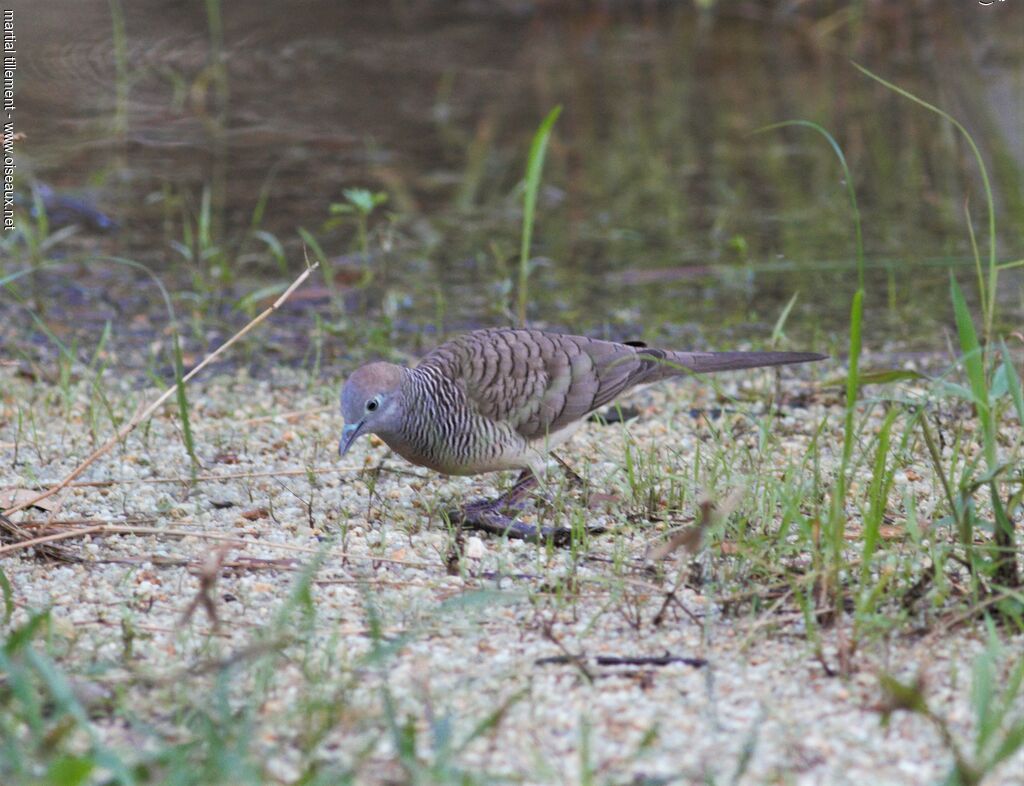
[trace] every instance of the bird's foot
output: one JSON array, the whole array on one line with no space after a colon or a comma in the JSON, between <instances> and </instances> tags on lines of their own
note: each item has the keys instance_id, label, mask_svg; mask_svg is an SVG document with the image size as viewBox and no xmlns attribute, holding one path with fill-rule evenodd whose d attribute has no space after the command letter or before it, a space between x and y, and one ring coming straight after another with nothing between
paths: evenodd
<instances>
[{"instance_id":1,"label":"bird's foot","mask_svg":"<svg viewBox=\"0 0 1024 786\"><path fill-rule=\"evenodd\" d=\"M559 546L570 544L573 530L565 527L546 527L528 524L506 514L521 509L525 506L525 497L538 483L536 476L528 470L523 472L510 490L493 500L481 500L468 504L448 514L451 522L461 528L477 530L535 543L545 543L550 541ZM603 527L589 530L593 535L602 532Z\"/></svg>"},{"instance_id":2,"label":"bird's foot","mask_svg":"<svg viewBox=\"0 0 1024 786\"><path fill-rule=\"evenodd\" d=\"M472 502L448 514L452 523L461 528L478 530L515 539L520 539L532 542L542 542L551 537L557 542L563 535L552 530L533 526L506 515L510 512L521 509L525 506L527 494L538 484L536 476L528 470L524 470L511 488L496 499L485 499Z\"/></svg>"},{"instance_id":3,"label":"bird's foot","mask_svg":"<svg viewBox=\"0 0 1024 786\"><path fill-rule=\"evenodd\" d=\"M453 524L463 529L470 529L535 543L544 543L550 541L559 546L568 544L571 540L572 530L564 527L546 527L529 524L508 516L503 511L508 511L508 505L500 499L475 502L449 513L449 518Z\"/></svg>"}]
</instances>

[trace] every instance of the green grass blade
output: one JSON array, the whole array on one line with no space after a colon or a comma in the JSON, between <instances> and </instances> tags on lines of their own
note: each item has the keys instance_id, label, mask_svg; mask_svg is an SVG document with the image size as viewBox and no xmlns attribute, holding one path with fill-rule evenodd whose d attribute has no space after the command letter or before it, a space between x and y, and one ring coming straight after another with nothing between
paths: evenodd
<instances>
[{"instance_id":1,"label":"green grass blade","mask_svg":"<svg viewBox=\"0 0 1024 786\"><path fill-rule=\"evenodd\" d=\"M781 338L783 334L784 328L792 309L797 301L800 291L796 291L784 307L774 326L770 341L771 346L775 346Z\"/></svg>"},{"instance_id":2,"label":"green grass blade","mask_svg":"<svg viewBox=\"0 0 1024 786\"><path fill-rule=\"evenodd\" d=\"M840 146L830 132L817 123L805 120L790 120L772 124L756 129L753 133L760 133L787 127L802 127L811 129L823 136L835 154L842 169L854 223L855 235L855 246L857 257L858 281L858 288L864 289L864 274L865 264L860 214L853 180L844 155Z\"/></svg>"},{"instance_id":3,"label":"green grass blade","mask_svg":"<svg viewBox=\"0 0 1024 786\"><path fill-rule=\"evenodd\" d=\"M991 767L993 768L1016 753L1022 748L1024 748L1024 721L1020 721L1015 724L1006 732L1000 745L994 754L991 761Z\"/></svg>"},{"instance_id":4,"label":"green grass blade","mask_svg":"<svg viewBox=\"0 0 1024 786\"><path fill-rule=\"evenodd\" d=\"M951 294L960 345L964 364L973 399L984 431L983 439L986 458L990 470L996 466L995 437L982 351L972 319L961 289L955 278L951 272Z\"/></svg>"},{"instance_id":5,"label":"green grass blade","mask_svg":"<svg viewBox=\"0 0 1024 786\"><path fill-rule=\"evenodd\" d=\"M175 331L173 339L174 359L174 371L176 386L176 397L182 429L183 442L190 460L192 477L196 476L199 463L195 450L195 446L190 421L190 411L184 381L184 366L179 334Z\"/></svg>"},{"instance_id":6,"label":"green grass blade","mask_svg":"<svg viewBox=\"0 0 1024 786\"><path fill-rule=\"evenodd\" d=\"M917 371L904 369L887 369L864 372L859 375L860 386L871 384L890 384L903 381L920 380L929 380L928 376Z\"/></svg>"},{"instance_id":7,"label":"green grass blade","mask_svg":"<svg viewBox=\"0 0 1024 786\"><path fill-rule=\"evenodd\" d=\"M831 133L819 124L805 120L792 120L773 124L757 129L755 133L787 127L799 127L811 129L823 137L832 149L842 169L854 224L858 285L851 304L849 349L844 426L844 438L841 465L832 498L827 542L831 551L830 582L837 582L845 543L845 506L849 484L850 465L855 441L855 410L860 385L859 374L859 364L862 345L862 336L865 264L860 214L853 179L841 148ZM840 595L836 592L837 604Z\"/></svg>"},{"instance_id":8,"label":"green grass blade","mask_svg":"<svg viewBox=\"0 0 1024 786\"><path fill-rule=\"evenodd\" d=\"M287 289L287 285L283 283L277 283L258 288L250 292L238 299L234 305L234 308L243 311L252 316L257 304L262 301L279 295Z\"/></svg>"},{"instance_id":9,"label":"green grass blade","mask_svg":"<svg viewBox=\"0 0 1024 786\"><path fill-rule=\"evenodd\" d=\"M847 396L846 425L843 454L843 473L845 485L845 471L848 466L852 453L853 441L853 413L859 387L859 364L863 315L864 281L865 264L860 214L852 176L841 148L831 133L819 124L805 120L791 120L773 124L757 129L756 133L788 127L799 127L808 128L823 136L835 154L843 172L854 223L858 278L858 289L854 296L851 308L849 359L846 390Z\"/></svg>"},{"instance_id":10,"label":"green grass blade","mask_svg":"<svg viewBox=\"0 0 1024 786\"><path fill-rule=\"evenodd\" d=\"M864 522L861 568L861 581L866 584L870 575L872 557L877 546L881 525L884 515L889 491L892 481L892 472L887 472L886 467L889 451L891 429L900 410L894 406L887 414L879 431L876 455L869 492L869 510Z\"/></svg>"},{"instance_id":11,"label":"green grass blade","mask_svg":"<svg viewBox=\"0 0 1024 786\"><path fill-rule=\"evenodd\" d=\"M285 252L282 244L276 236L265 230L253 230L252 237L264 243L274 259L278 267L279 271L283 273L287 272L287 261Z\"/></svg>"},{"instance_id":12,"label":"green grass blade","mask_svg":"<svg viewBox=\"0 0 1024 786\"><path fill-rule=\"evenodd\" d=\"M854 437L854 420L855 408L859 387L859 361L862 348L862 332L864 288L859 288L855 294L851 304L848 370L846 385L846 401L844 441L842 457L843 472L844 476L852 456L852 452Z\"/></svg>"},{"instance_id":13,"label":"green grass blade","mask_svg":"<svg viewBox=\"0 0 1024 786\"><path fill-rule=\"evenodd\" d=\"M1003 366L1006 375L1008 390L1015 407L1020 424L1024 424L1024 391L1021 380L1016 371L1005 342L1001 342L1001 350L1003 358Z\"/></svg>"},{"instance_id":14,"label":"green grass blade","mask_svg":"<svg viewBox=\"0 0 1024 786\"><path fill-rule=\"evenodd\" d=\"M2 590L4 607L4 616L2 624L7 625L10 621L13 615L15 607L14 604L12 587L4 571L0 568L0 590Z\"/></svg>"},{"instance_id":15,"label":"green grass blade","mask_svg":"<svg viewBox=\"0 0 1024 786\"><path fill-rule=\"evenodd\" d=\"M973 256L975 264L975 269L982 313L984 315L988 315L990 308L986 287L984 273L982 267L981 258L973 225L971 220L968 202L965 199L964 208L965 217Z\"/></svg>"},{"instance_id":16,"label":"green grass blade","mask_svg":"<svg viewBox=\"0 0 1024 786\"><path fill-rule=\"evenodd\" d=\"M297 232L304 243L313 250L315 259L323 261L325 265L328 258L324 252L319 242L313 235L313 234L303 227L298 227ZM327 277L326 269L324 272L325 278Z\"/></svg>"},{"instance_id":17,"label":"green grass blade","mask_svg":"<svg viewBox=\"0 0 1024 786\"><path fill-rule=\"evenodd\" d=\"M520 255L518 291L518 320L521 327L526 325L526 306L528 298L528 288L529 264L537 197L546 153L552 129L562 110L562 106L556 106L549 113L539 127L533 138L528 158L523 207L523 218Z\"/></svg>"}]
</instances>

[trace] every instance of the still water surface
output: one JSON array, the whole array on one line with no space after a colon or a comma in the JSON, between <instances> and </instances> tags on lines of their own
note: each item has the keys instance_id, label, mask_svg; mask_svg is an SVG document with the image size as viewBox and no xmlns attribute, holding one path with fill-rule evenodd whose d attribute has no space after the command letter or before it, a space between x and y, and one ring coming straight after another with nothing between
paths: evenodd
<instances>
[{"instance_id":1,"label":"still water surface","mask_svg":"<svg viewBox=\"0 0 1024 786\"><path fill-rule=\"evenodd\" d=\"M868 270L868 345L943 346L949 323L948 270L974 281L963 207L968 203L985 253L984 195L969 149L950 125L856 72L851 58L950 112L973 134L989 168L997 209L1000 259L1024 257L1024 6L1018 3L862 2L830 12L784 3L715 3L704 13L689 3L393 2L202 3L197 0L20 0L14 3L19 37L18 118L21 175L92 204L119 225L117 232L86 224L51 254L76 260L107 253L140 260L167 280L180 306L220 297L228 320L239 295L292 278L301 267L300 227L312 234L330 260L331 280L313 285L298 325L309 325L312 312L341 331L371 324L394 340L485 324L507 324L519 247L521 180L531 133L552 106L564 106L550 147L534 238L530 317L536 322L593 334L671 339L684 345L728 344L768 334L790 296L799 291L787 334L825 349L841 339L856 278L852 213L836 157L821 137L802 127L753 134L767 124L800 118L829 128L845 151L859 197ZM78 327L145 309L142 281L120 268L84 263L38 286L72 289L49 317L73 313ZM328 214L352 187L388 195L370 217L364 257L353 216ZM1005 274L1001 291L1003 324L1023 321L1021 278ZM276 241L286 250L286 269L273 258Z\"/></svg>"}]
</instances>

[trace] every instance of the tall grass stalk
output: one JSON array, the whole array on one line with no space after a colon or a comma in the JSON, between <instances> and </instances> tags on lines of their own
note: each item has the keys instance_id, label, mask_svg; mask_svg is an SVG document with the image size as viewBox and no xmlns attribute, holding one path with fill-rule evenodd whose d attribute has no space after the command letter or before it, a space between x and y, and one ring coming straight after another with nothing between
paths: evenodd
<instances>
[{"instance_id":1,"label":"tall grass stalk","mask_svg":"<svg viewBox=\"0 0 1024 786\"><path fill-rule=\"evenodd\" d=\"M865 75L898 94L938 115L954 126L964 138L970 148L978 166L986 200L989 238L987 289L984 283L980 258L973 240L973 227L970 227L980 287L980 296L983 310L985 342L987 346L992 338L998 280L999 266L997 262L996 228L994 202L988 173L979 149L971 135L963 125L948 113L876 74L858 63L851 61L853 66Z\"/></svg>"},{"instance_id":2,"label":"tall grass stalk","mask_svg":"<svg viewBox=\"0 0 1024 786\"><path fill-rule=\"evenodd\" d=\"M529 154L525 182L523 208L523 217L517 294L518 298L518 325L526 326L526 311L528 299L528 286L530 253L537 197L545 158L551 132L562 111L562 106L556 106L549 113L539 127L533 138Z\"/></svg>"},{"instance_id":3,"label":"tall grass stalk","mask_svg":"<svg viewBox=\"0 0 1024 786\"><path fill-rule=\"evenodd\" d=\"M830 517L830 541L832 553L831 584L835 588L845 543L845 506L849 482L849 473L855 439L854 419L860 384L859 373L859 363L862 346L862 335L865 263L860 213L852 176L841 148L831 134L819 124L805 120L793 120L773 124L757 130L760 132L787 127L801 127L810 129L821 135L828 143L838 160L843 173L854 226L857 267L857 288L852 298L850 314L850 327L844 422L844 438L840 470L832 493ZM836 597L837 603L841 602L837 592Z\"/></svg>"}]
</instances>

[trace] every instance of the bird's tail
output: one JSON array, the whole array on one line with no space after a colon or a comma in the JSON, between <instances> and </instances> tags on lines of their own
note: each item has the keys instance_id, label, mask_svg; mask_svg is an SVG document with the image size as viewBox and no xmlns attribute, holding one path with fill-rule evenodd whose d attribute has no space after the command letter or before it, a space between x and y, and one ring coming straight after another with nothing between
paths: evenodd
<instances>
[{"instance_id":1,"label":"bird's tail","mask_svg":"<svg viewBox=\"0 0 1024 786\"><path fill-rule=\"evenodd\" d=\"M724 371L811 362L827 359L827 355L807 352L756 351L748 352L735 351L733 352L665 352L657 377L662 378L689 373L710 373Z\"/></svg>"}]
</instances>

